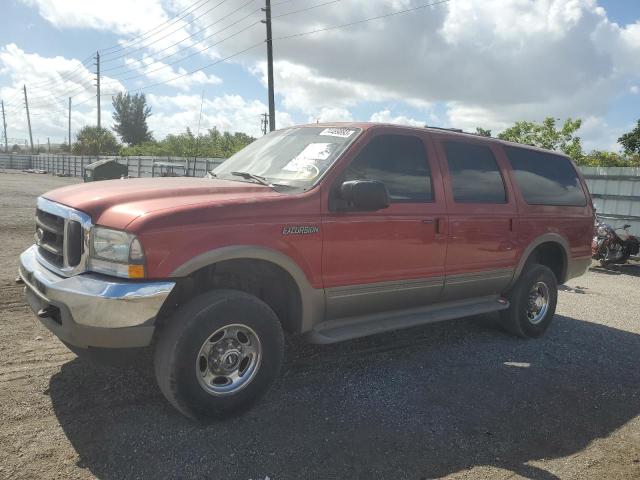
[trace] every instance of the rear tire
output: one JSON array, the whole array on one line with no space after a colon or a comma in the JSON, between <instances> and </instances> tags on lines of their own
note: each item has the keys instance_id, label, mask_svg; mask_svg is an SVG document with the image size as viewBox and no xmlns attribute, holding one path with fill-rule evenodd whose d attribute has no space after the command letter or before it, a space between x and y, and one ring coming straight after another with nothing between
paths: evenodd
<instances>
[{"instance_id":1,"label":"rear tire","mask_svg":"<svg viewBox=\"0 0 640 480\"><path fill-rule=\"evenodd\" d=\"M557 282L554 274L547 266L536 264L530 264L523 272L507 296L511 307L501 312L501 322L504 328L511 333L523 338L532 338L541 336L548 328L554 316L557 303Z\"/></svg>"},{"instance_id":2,"label":"rear tire","mask_svg":"<svg viewBox=\"0 0 640 480\"><path fill-rule=\"evenodd\" d=\"M225 417L246 410L264 394L277 376L283 360L284 345L282 329L278 318L270 307L255 296L236 290L217 290L200 295L176 310L158 336L154 354L154 362L156 378L162 392L170 403L183 414L193 419L202 420Z\"/></svg>"}]
</instances>

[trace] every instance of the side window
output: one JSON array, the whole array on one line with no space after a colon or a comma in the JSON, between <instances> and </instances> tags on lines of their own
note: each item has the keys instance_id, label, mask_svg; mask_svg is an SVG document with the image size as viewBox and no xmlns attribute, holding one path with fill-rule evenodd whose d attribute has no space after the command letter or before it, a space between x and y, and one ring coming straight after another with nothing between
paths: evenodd
<instances>
[{"instance_id":1,"label":"side window","mask_svg":"<svg viewBox=\"0 0 640 480\"><path fill-rule=\"evenodd\" d=\"M489 147L479 145L456 142L445 142L444 144L453 192L454 200L459 203L484 203L491 204L506 203L506 194L503 179L493 153Z\"/></svg>"},{"instance_id":2,"label":"side window","mask_svg":"<svg viewBox=\"0 0 640 480\"><path fill-rule=\"evenodd\" d=\"M586 206L586 198L575 170L570 161L565 157L548 153L517 147L504 147L513 171L513 176L526 202L532 205Z\"/></svg>"},{"instance_id":3,"label":"side window","mask_svg":"<svg viewBox=\"0 0 640 480\"><path fill-rule=\"evenodd\" d=\"M345 170L344 181L364 179L377 180L385 184L389 192L392 203L408 203L429 202L433 201L431 176L423 143L421 139L413 136L395 135L379 135L371 140Z\"/></svg>"}]
</instances>

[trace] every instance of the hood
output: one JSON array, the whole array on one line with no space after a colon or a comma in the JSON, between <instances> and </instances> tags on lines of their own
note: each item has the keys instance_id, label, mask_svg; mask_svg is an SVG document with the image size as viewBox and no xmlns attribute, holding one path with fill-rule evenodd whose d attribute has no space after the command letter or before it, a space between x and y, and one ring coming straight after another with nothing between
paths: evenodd
<instances>
[{"instance_id":1,"label":"hood","mask_svg":"<svg viewBox=\"0 0 640 480\"><path fill-rule=\"evenodd\" d=\"M90 215L94 224L100 224L122 229L138 217L160 210L175 209L192 205L216 204L242 202L259 197L279 197L283 195L266 186L246 182L201 178L175 177L124 179L92 182L73 185L47 192L43 197L84 212Z\"/></svg>"}]
</instances>

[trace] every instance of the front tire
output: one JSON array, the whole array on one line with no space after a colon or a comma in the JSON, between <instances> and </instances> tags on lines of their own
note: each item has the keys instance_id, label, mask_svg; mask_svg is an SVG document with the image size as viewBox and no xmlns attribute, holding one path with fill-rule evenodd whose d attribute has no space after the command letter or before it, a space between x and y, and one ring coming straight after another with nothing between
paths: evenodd
<instances>
[{"instance_id":1,"label":"front tire","mask_svg":"<svg viewBox=\"0 0 640 480\"><path fill-rule=\"evenodd\" d=\"M255 296L236 290L217 290L200 295L176 310L165 326L159 333L154 352L154 362L156 378L161 390L169 402L184 415L199 420L224 417L246 410L265 393L277 376L283 361L284 344L282 328L277 317L271 308Z\"/></svg>"},{"instance_id":2,"label":"front tire","mask_svg":"<svg viewBox=\"0 0 640 480\"><path fill-rule=\"evenodd\" d=\"M507 297L510 303L510 308L501 312L501 323L507 331L522 338L532 338L541 336L548 328L554 316L557 303L557 282L554 274L547 266L536 264L532 264L525 269Z\"/></svg>"}]
</instances>

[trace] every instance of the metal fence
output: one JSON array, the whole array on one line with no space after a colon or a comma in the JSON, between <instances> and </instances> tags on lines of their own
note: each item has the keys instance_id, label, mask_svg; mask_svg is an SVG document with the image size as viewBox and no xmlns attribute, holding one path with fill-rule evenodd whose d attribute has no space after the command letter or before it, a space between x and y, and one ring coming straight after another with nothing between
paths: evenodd
<instances>
[{"instance_id":1,"label":"metal fence","mask_svg":"<svg viewBox=\"0 0 640 480\"><path fill-rule=\"evenodd\" d=\"M0 168L9 169L26 169L31 168L31 155L17 154L0 154Z\"/></svg>"},{"instance_id":2,"label":"metal fence","mask_svg":"<svg viewBox=\"0 0 640 480\"><path fill-rule=\"evenodd\" d=\"M82 177L85 166L97 160L107 158L115 158L118 162L127 165L130 177L152 177L154 162L167 161L184 165L188 176L201 177L225 160L220 158L155 157L151 156L129 157L121 157L54 155L43 154L37 155L11 154L0 154L0 168L17 169L39 169L55 174ZM631 224L633 233L640 234L640 167L580 167L586 180L599 215L615 226L621 226L626 223Z\"/></svg>"},{"instance_id":3,"label":"metal fence","mask_svg":"<svg viewBox=\"0 0 640 480\"><path fill-rule=\"evenodd\" d=\"M595 206L599 215L616 227L620 227L626 224L630 224L632 233L640 235L640 167L580 167L587 183Z\"/></svg>"},{"instance_id":4,"label":"metal fence","mask_svg":"<svg viewBox=\"0 0 640 480\"><path fill-rule=\"evenodd\" d=\"M137 156L123 157L99 156L50 155L46 154L34 155L9 154L0 154L0 168L25 170L30 169L43 170L51 174L83 177L84 167L98 160L111 158L128 167L129 177L151 177L154 173L153 165L157 162L169 162L184 165L187 176L202 177L226 159L220 158L200 158L170 157ZM160 169L156 169L156 176Z\"/></svg>"}]
</instances>

